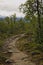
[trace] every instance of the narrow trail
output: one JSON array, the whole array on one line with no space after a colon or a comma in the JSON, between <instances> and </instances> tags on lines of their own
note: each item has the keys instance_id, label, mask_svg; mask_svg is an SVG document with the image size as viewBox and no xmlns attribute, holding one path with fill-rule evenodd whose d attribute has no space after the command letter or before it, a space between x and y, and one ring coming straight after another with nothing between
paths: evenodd
<instances>
[{"instance_id":1,"label":"narrow trail","mask_svg":"<svg viewBox=\"0 0 43 65\"><path fill-rule=\"evenodd\" d=\"M21 36L16 38L11 42L10 42L8 46L10 52L11 51L12 51L12 55L11 55L10 59L14 61L13 62L12 65L35 65L35 64L28 60L28 55L27 55L20 51L16 48L15 44L17 40L24 36L24 34L21 34Z\"/></svg>"}]
</instances>

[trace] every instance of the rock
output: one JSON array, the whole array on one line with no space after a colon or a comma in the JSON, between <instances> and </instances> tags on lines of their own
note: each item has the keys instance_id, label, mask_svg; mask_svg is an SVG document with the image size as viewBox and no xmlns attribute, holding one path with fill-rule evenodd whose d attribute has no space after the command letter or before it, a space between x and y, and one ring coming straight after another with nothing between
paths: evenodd
<instances>
[{"instance_id":1,"label":"rock","mask_svg":"<svg viewBox=\"0 0 43 65\"><path fill-rule=\"evenodd\" d=\"M6 54L8 52L6 51L2 53Z\"/></svg>"},{"instance_id":2,"label":"rock","mask_svg":"<svg viewBox=\"0 0 43 65\"><path fill-rule=\"evenodd\" d=\"M9 63L14 63L14 61L10 59L6 59L8 60L5 60L5 63L11 64Z\"/></svg>"},{"instance_id":3,"label":"rock","mask_svg":"<svg viewBox=\"0 0 43 65\"><path fill-rule=\"evenodd\" d=\"M41 54L38 52L33 52L31 53L33 57L33 55L36 55Z\"/></svg>"},{"instance_id":4,"label":"rock","mask_svg":"<svg viewBox=\"0 0 43 65\"><path fill-rule=\"evenodd\" d=\"M43 58L38 59L41 60L43 60Z\"/></svg>"},{"instance_id":5,"label":"rock","mask_svg":"<svg viewBox=\"0 0 43 65\"><path fill-rule=\"evenodd\" d=\"M8 49L11 49L12 47L13 46L8 46Z\"/></svg>"},{"instance_id":6,"label":"rock","mask_svg":"<svg viewBox=\"0 0 43 65\"><path fill-rule=\"evenodd\" d=\"M13 53L13 50L8 50L7 53Z\"/></svg>"}]
</instances>

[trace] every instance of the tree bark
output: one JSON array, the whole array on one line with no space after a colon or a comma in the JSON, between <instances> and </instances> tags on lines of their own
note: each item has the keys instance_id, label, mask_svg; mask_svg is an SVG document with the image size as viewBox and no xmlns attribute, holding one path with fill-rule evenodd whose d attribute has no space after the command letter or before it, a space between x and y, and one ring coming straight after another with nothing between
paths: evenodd
<instances>
[{"instance_id":1,"label":"tree bark","mask_svg":"<svg viewBox=\"0 0 43 65\"><path fill-rule=\"evenodd\" d=\"M39 5L39 0L37 0L37 8L38 20L38 35L39 39L38 40L41 45L41 36L40 38L41 34L40 36L41 32L41 23L40 16Z\"/></svg>"}]
</instances>

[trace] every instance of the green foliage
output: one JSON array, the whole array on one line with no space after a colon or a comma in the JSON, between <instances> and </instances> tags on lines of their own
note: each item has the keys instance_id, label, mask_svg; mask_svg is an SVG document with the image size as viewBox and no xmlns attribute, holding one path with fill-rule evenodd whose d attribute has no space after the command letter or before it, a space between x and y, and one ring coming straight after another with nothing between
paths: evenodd
<instances>
[{"instance_id":1,"label":"green foliage","mask_svg":"<svg viewBox=\"0 0 43 65\"><path fill-rule=\"evenodd\" d=\"M36 65L43 65L43 44L36 44L36 43L32 42L32 40L30 41L29 38L30 38L29 33L26 34L26 36L18 40L16 44L16 46L20 51L23 51L24 53L28 54L28 58L31 59L32 62L36 63ZM39 62L37 63L37 62ZM39 64L38 63L39 63ZM42 64L41 63L42 63Z\"/></svg>"},{"instance_id":2,"label":"green foliage","mask_svg":"<svg viewBox=\"0 0 43 65\"><path fill-rule=\"evenodd\" d=\"M2 46L4 42L1 40L0 41L0 48Z\"/></svg>"},{"instance_id":3,"label":"green foliage","mask_svg":"<svg viewBox=\"0 0 43 65\"><path fill-rule=\"evenodd\" d=\"M43 3L42 0L28 0L24 4L21 4L20 9L23 13L25 13L25 18L31 21L30 22L33 22L31 23L32 26L29 27L32 29L32 32L34 32L35 35L36 35L36 38L37 40L35 41L36 43L38 42L39 43L41 44L42 43L42 39L43 39L42 35L43 36L42 33L43 33L42 26L43 25L41 20L43 16ZM36 21L34 22L34 21ZM38 41L36 42L36 41ZM35 24L34 24L35 23ZM31 27L32 27L32 28Z\"/></svg>"},{"instance_id":4,"label":"green foliage","mask_svg":"<svg viewBox=\"0 0 43 65\"><path fill-rule=\"evenodd\" d=\"M26 32L28 32L29 26L29 22L25 22L22 18L20 20L16 21L16 16L14 15L15 16L8 18L10 17L6 17L3 21L0 21L0 45L1 45L3 41L1 41L7 38L12 35L18 34ZM14 24L14 22L15 22L15 23Z\"/></svg>"}]
</instances>

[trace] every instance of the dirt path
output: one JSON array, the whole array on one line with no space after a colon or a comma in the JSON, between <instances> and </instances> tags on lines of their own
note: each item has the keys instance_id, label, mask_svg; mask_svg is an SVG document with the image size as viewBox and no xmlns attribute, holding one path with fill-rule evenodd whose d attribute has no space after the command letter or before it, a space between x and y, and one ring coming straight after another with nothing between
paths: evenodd
<instances>
[{"instance_id":1,"label":"dirt path","mask_svg":"<svg viewBox=\"0 0 43 65\"><path fill-rule=\"evenodd\" d=\"M10 59L13 60L14 64L13 62L12 65L36 65L30 61L28 61L28 55L25 54L17 49L15 46L16 41L20 38L24 36L23 33L21 36L16 38L10 43L8 47L10 52L11 51L12 51L12 55L11 55Z\"/></svg>"}]
</instances>

